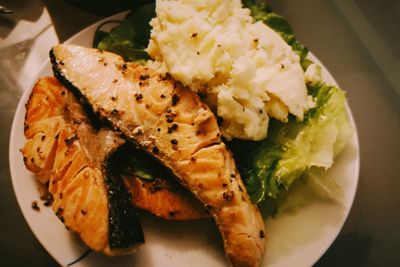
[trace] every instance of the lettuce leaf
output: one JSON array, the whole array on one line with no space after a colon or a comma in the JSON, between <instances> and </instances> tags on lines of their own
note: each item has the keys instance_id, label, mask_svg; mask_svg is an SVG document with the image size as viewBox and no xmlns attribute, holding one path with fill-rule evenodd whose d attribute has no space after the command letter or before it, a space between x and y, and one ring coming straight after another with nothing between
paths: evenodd
<instances>
[{"instance_id":1,"label":"lettuce leaf","mask_svg":"<svg viewBox=\"0 0 400 267\"><path fill-rule=\"evenodd\" d=\"M314 99L316 106L309 111L302 122L296 121L292 116L288 123L281 123L273 120L270 125L269 136L266 140L254 143L235 140L230 146L237 158L237 164L247 187L252 201L258 204L265 217L275 214L282 203L293 183L301 177L310 175L307 171L317 168L324 170L332 165L334 159L343 148L353 133L353 129L348 119L345 107L346 99L344 92L335 86L329 86L321 82L314 85L308 85L308 92ZM333 183L324 174L321 178L321 185L326 180L328 185Z\"/></svg>"},{"instance_id":2,"label":"lettuce leaf","mask_svg":"<svg viewBox=\"0 0 400 267\"><path fill-rule=\"evenodd\" d=\"M149 59L149 57L145 50L148 44L150 37L151 28L149 23L152 18L156 16L155 11L155 3L143 5L127 15L123 21L109 32L101 30L104 24L100 25L96 31L93 46L99 48L97 49L113 52L122 56L127 61L143 62ZM116 21L109 21L110 23L114 23Z\"/></svg>"},{"instance_id":3,"label":"lettuce leaf","mask_svg":"<svg viewBox=\"0 0 400 267\"><path fill-rule=\"evenodd\" d=\"M302 176L294 182L289 191L283 191L280 197L274 201L279 212L294 212L304 206L316 201L333 202L340 202L344 195L342 190L332 178L330 177L325 169L318 167L312 167L304 172Z\"/></svg>"}]
</instances>

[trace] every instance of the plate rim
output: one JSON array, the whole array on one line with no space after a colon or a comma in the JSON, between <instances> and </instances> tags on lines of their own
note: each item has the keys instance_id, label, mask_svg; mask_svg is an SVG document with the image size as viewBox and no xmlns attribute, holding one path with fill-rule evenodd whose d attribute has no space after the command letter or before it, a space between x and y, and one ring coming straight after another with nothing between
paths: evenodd
<instances>
[{"instance_id":1,"label":"plate rim","mask_svg":"<svg viewBox=\"0 0 400 267\"><path fill-rule=\"evenodd\" d=\"M342 219L338 228L336 232L331 239L324 248L320 250L320 255L312 262L311 267L326 253L333 243L337 238L342 230L344 225L347 220L350 213L353 207L356 194L358 190L360 170L360 144L357 126L352 112L347 97L345 105L348 118L353 128L353 134L351 138L346 145L346 148L352 140L356 148L355 164L353 182L354 190L353 190L349 200L350 204L346 211L345 215ZM307 57L311 57L314 63L316 63L321 66L321 68L327 77L331 81L333 85L338 87L346 93L346 91L342 88L326 66L322 63L316 55L309 50ZM337 156L339 157L341 153Z\"/></svg>"},{"instance_id":2,"label":"plate rim","mask_svg":"<svg viewBox=\"0 0 400 267\"><path fill-rule=\"evenodd\" d=\"M25 102L37 79L40 73L50 64L50 60L46 59L37 70L39 70L32 81L24 91L20 98L14 114L12 125L10 132L9 149L9 163L10 173L13 189L15 195L20 209L24 218L35 237L46 251L61 265L66 264L62 258L56 253L49 249L45 238L39 234L32 220L29 219L28 209L23 204L22 195L17 193L18 180L15 168L16 164L14 157L16 153L15 146L17 137L15 133L20 125L16 125L20 122L16 120L17 111L24 108ZM353 135L346 146L352 141L356 149L356 153L354 163L354 172L352 175L352 185L354 189L349 197L349 201L350 205L345 207L346 211L342 219L328 239L325 246L316 253L315 258L309 265L314 265L326 252L339 235L352 209L358 189L360 170L360 144L359 137L355 120L347 99L346 100L346 109L349 120L354 129ZM97 21L81 30L62 43L73 43L77 39L88 31L111 19L121 18L127 15L131 11L124 11ZM321 66L321 68L331 84L341 88L329 70L310 50L308 56L316 63Z\"/></svg>"}]
</instances>

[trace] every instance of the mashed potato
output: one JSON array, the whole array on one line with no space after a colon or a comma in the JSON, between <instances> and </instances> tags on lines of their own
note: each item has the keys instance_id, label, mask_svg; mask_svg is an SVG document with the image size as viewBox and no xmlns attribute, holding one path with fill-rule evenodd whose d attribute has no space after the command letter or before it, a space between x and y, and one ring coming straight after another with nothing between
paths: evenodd
<instances>
[{"instance_id":1,"label":"mashed potato","mask_svg":"<svg viewBox=\"0 0 400 267\"><path fill-rule=\"evenodd\" d=\"M269 119L270 116L282 121L287 122L289 112L302 121L304 112L314 104L307 94L304 73L299 62L299 58L278 34L261 22L254 23L250 14L250 10L243 8L240 0L210 0L206 1L186 0L174 1L156 0L156 16L150 23L152 27L151 38L147 50L150 56L155 60L175 78L194 91L207 95L206 100L223 120L221 128L223 134L227 139L236 138L252 140L266 139Z\"/></svg>"}]
</instances>

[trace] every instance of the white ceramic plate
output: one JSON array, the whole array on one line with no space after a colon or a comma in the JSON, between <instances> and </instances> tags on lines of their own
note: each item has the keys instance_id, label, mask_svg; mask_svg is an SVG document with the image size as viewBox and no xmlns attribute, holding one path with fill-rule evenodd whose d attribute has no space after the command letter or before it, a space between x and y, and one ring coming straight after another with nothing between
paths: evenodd
<instances>
[{"instance_id":1,"label":"white ceramic plate","mask_svg":"<svg viewBox=\"0 0 400 267\"><path fill-rule=\"evenodd\" d=\"M141 219L145 234L146 242L137 253L129 256L110 258L94 252L87 254L88 248L73 234L67 231L64 226L53 213L50 208L43 207L42 202L38 201L41 207L40 212L34 211L31 207L32 200L39 200L38 186L32 174L26 170L19 149L23 147L25 140L23 133L23 125L25 110L24 106L32 88L28 88L23 95L17 108L11 131L9 156L12 181L18 202L25 218L36 237L50 254L62 265L85 266L174 266L226 266L222 245L217 231L211 221L183 222L170 222L152 217L144 214ZM359 170L359 145L356 131L348 145L336 161L330 172L344 191L345 197L341 203L319 203L308 206L293 214L281 214L274 218L266 221L267 235L267 243L263 266L311 266L321 257L339 233L352 205L357 186ZM103 20L78 33L66 42L91 47L95 29ZM52 75L50 63L46 61L37 77ZM323 66L323 77L328 83L337 84L329 73ZM123 19L124 13L106 19ZM355 125L349 108L348 109L351 122ZM310 59L320 63L312 54Z\"/></svg>"}]
</instances>

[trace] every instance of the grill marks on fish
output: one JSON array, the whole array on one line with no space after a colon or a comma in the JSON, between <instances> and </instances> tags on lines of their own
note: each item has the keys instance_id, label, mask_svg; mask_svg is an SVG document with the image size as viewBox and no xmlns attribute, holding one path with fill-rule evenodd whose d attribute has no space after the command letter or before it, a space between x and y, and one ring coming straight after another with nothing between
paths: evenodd
<instances>
[{"instance_id":1,"label":"grill marks on fish","mask_svg":"<svg viewBox=\"0 0 400 267\"><path fill-rule=\"evenodd\" d=\"M144 241L140 226L137 222L129 226L129 231L124 230L128 227L120 222L130 222L139 220L134 212L131 200L127 189L114 181L109 180L103 165L108 155L115 149L122 144L123 140L116 136L114 132L106 129L96 131L92 126L86 114L81 105L70 92L65 89L54 77L48 77L39 80L34 87L26 105L25 134L27 141L22 151L27 168L36 174L41 182L49 184L49 191L54 199L52 207L57 216L69 230L76 232L91 249L110 255L125 254L133 251L136 246ZM123 199L123 205L108 193L110 189ZM125 213L114 212L121 209L129 211ZM134 235L129 232L132 228L136 228Z\"/></svg>"},{"instance_id":2,"label":"grill marks on fish","mask_svg":"<svg viewBox=\"0 0 400 267\"><path fill-rule=\"evenodd\" d=\"M65 45L59 45L52 49L51 54L54 73L66 86L80 93L101 117L108 120L114 128L124 134L127 139L138 144L141 148L152 154L173 172L181 183L193 193L205 206L215 220L223 239L225 251L230 263L235 266L259 266L264 250L265 238L261 238L259 232L264 232L264 223L257 207L251 204L248 195L237 171L232 156L222 141L216 120L209 108L200 101L199 97L170 78L160 80L157 73L142 66L126 63L126 69L122 72L115 66L123 63L122 57L106 52L100 54L94 49ZM108 64L108 68L100 68L98 62L99 56ZM111 114L114 109L124 112L117 119ZM178 125L177 130L168 134L168 130L172 123ZM123 86L117 86L111 81L116 78ZM118 95L118 100L110 101L111 95ZM143 131L139 134L133 130L140 126ZM135 101L135 95L142 95L140 101ZM141 85L143 75L148 78ZM60 60L65 65L59 65Z\"/></svg>"}]
</instances>

